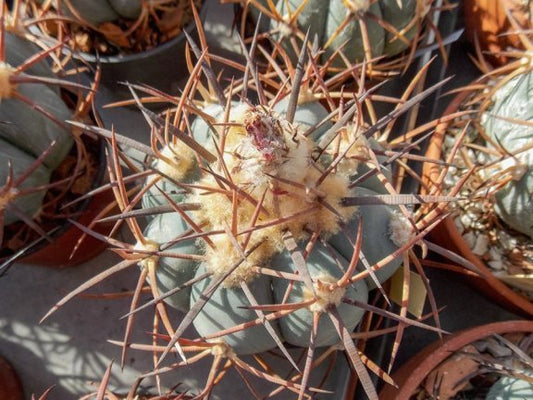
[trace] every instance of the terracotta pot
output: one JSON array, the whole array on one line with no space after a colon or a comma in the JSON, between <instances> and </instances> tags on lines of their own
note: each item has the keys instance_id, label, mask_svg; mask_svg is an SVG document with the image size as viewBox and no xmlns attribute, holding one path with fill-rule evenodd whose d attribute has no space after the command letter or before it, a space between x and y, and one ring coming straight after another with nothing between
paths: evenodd
<instances>
[{"instance_id":1,"label":"terracotta pot","mask_svg":"<svg viewBox=\"0 0 533 400\"><path fill-rule=\"evenodd\" d=\"M505 55L498 54L511 48L520 49L524 48L517 34L506 34L510 31L515 31L507 16L506 10L508 10L513 17L524 31L532 28L533 24L532 17L533 5L525 5L522 0L463 0L465 32L467 39L473 43L478 41L482 50L495 54L488 55L489 60L500 65L507 63L508 59Z\"/></svg>"},{"instance_id":2,"label":"terracotta pot","mask_svg":"<svg viewBox=\"0 0 533 400\"><path fill-rule=\"evenodd\" d=\"M0 399L11 400L23 400L23 392L22 385L18 376L16 372L13 367L7 360L0 356Z\"/></svg>"},{"instance_id":3,"label":"terracotta pot","mask_svg":"<svg viewBox=\"0 0 533 400\"><path fill-rule=\"evenodd\" d=\"M497 278L493 274L484 261L473 252L456 227L452 218L448 217L433 230L428 237L437 244L460 255L475 265L479 272L479 276L468 274L463 275L465 280L494 302L511 311L525 317L533 317L533 303ZM441 159L442 145L449 122L438 125L436 132L431 138L425 155L431 159ZM442 115L448 115L457 111L463 102L472 92L461 91L450 103ZM424 164L422 173L424 182L434 182L438 176L440 168L437 164Z\"/></svg>"},{"instance_id":4,"label":"terracotta pot","mask_svg":"<svg viewBox=\"0 0 533 400\"><path fill-rule=\"evenodd\" d=\"M26 256L20 258L16 261L25 264L39 265L57 268L62 268L77 265L94 258L108 247L108 244L89 235L85 235L79 246L73 254L71 253L84 233L77 227L71 224L67 224L66 227L55 235L53 243L47 243L36 250L31 252ZM111 191L107 191L91 198L82 212L80 217L75 221L84 226L88 226L91 222L105 206L114 201L114 197ZM97 224L92 230L104 235L109 233L113 224L108 223L106 224Z\"/></svg>"},{"instance_id":5,"label":"terracotta pot","mask_svg":"<svg viewBox=\"0 0 533 400\"><path fill-rule=\"evenodd\" d=\"M393 380L398 386L398 388L388 385L384 387L379 396L380 400L410 400L424 380L432 370L449 357L452 353L457 351L469 344L493 334L503 334L513 332L533 332L533 321L517 320L509 321L497 322L468 329L450 335L429 345L403 365L392 376Z\"/></svg>"}]
</instances>

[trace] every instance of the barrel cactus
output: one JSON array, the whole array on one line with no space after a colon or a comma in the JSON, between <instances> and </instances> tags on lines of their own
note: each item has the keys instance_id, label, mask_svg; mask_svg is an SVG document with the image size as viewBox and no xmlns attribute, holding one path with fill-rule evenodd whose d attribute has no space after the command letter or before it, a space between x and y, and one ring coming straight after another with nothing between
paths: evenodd
<instances>
[{"instance_id":1,"label":"barrel cactus","mask_svg":"<svg viewBox=\"0 0 533 400\"><path fill-rule=\"evenodd\" d=\"M482 76L472 84L462 88L461 93L452 103L440 134L441 143L435 142L431 144L428 153L435 157L435 150L453 164L437 179L437 168L426 166L427 175L430 179L435 193L443 193L459 182L463 183L460 194L464 200L455 204L452 212L453 224L448 225L457 228L454 239L464 250L469 259L474 261L483 268L482 274L494 276L519 292L525 294L524 298L509 288L509 295L525 302L523 308L527 307L532 293L531 276L533 226L531 196L533 190L532 149L532 114L533 72L531 54L523 52L521 57Z\"/></svg>"},{"instance_id":2,"label":"barrel cactus","mask_svg":"<svg viewBox=\"0 0 533 400\"><path fill-rule=\"evenodd\" d=\"M7 30L6 26L2 27L3 48L6 52L1 56L0 67L0 150L3 162L0 167L0 180L2 184L0 199L0 207L2 226L2 257L11 256L40 238L52 241L49 232L54 227L52 220L60 220L62 224L66 223L66 217L73 209L59 211L61 206L74 199L73 195L81 186L80 176L87 172L87 154L79 138L66 121L72 119L82 119L86 112L83 95L79 97L79 102L67 103L63 89L69 87L81 95L79 85L60 80L53 73L47 58L53 49L43 50L29 41Z\"/></svg>"},{"instance_id":3,"label":"barrel cactus","mask_svg":"<svg viewBox=\"0 0 533 400\"><path fill-rule=\"evenodd\" d=\"M481 116L481 126L486 135L489 142L489 147L496 149L499 155L491 158L498 163L497 171L509 171L512 178L495 192L495 210L497 214L506 224L533 239L533 206L531 199L533 192L533 71L529 70L505 81L492 94L491 103ZM491 173L498 173L491 169Z\"/></svg>"},{"instance_id":4,"label":"barrel cactus","mask_svg":"<svg viewBox=\"0 0 533 400\"><path fill-rule=\"evenodd\" d=\"M431 0L335 0L330 1L312 0L295 0L283 1L253 0L242 2L256 19L260 11L268 21L268 28L286 48L302 45L294 41L296 37L302 40L308 28L311 40L317 39L317 44L323 51L321 58L323 64L330 63L333 67L343 69L349 64L355 64L364 61L374 61L378 58L394 56L409 48L413 48L420 39L422 30L425 26L425 19L433 3ZM395 62L381 62L390 69ZM396 69L401 64L396 63Z\"/></svg>"},{"instance_id":5,"label":"barrel cactus","mask_svg":"<svg viewBox=\"0 0 533 400\"><path fill-rule=\"evenodd\" d=\"M39 63L27 72L24 62L39 53L38 49L30 43L6 31L4 36L6 53L4 60L0 64L0 121L0 141L3 158L1 169L1 179L4 185L2 206L4 226L21 219L23 215L31 219L40 209L46 190L44 189L50 180L52 171L58 166L68 153L74 141L64 121L72 117L72 112L60 97L59 87L45 83L53 75L44 63ZM40 77L27 74L42 73ZM15 183L19 185L12 187L8 186Z\"/></svg>"},{"instance_id":6,"label":"barrel cactus","mask_svg":"<svg viewBox=\"0 0 533 400\"><path fill-rule=\"evenodd\" d=\"M179 34L187 23L192 17L191 2L182 0L178 1L170 0L157 1L131 0L63 0L45 1L39 0L40 8L35 12L37 18L55 19L70 38L70 47L78 51L103 55L110 55L137 52L149 49L167 41ZM45 23L41 29L44 33L54 35L53 30L49 30ZM195 0L196 7L201 4L201 0Z\"/></svg>"},{"instance_id":7,"label":"barrel cactus","mask_svg":"<svg viewBox=\"0 0 533 400\"><path fill-rule=\"evenodd\" d=\"M215 358L203 395L209 395L223 361L306 397L316 347L344 348L370 399L377 396L365 365L375 371L377 367L361 358L350 335L363 318L371 289L379 287L399 268L411 248L423 237L425 227L406 205L422 198L397 194L392 184L391 171L394 158L402 156L404 150L394 150L380 136L394 125L394 120L435 88L397 106L394 113L376 119L370 94L363 90L360 98L351 101L352 95L336 89L324 90L322 78L313 67L314 59L304 62L306 52L300 53L300 67L272 65L277 74L261 74L250 60L242 69L248 71L225 89L205 58L210 56L191 43L192 51L200 58L176 106L158 115L143 106L135 90L151 90L131 85L132 93L152 129L150 148L96 127L78 124L83 129L113 138L115 170L111 172L122 213L115 218L128 222L136 243L114 242L125 259L110 270L88 281L57 303L47 316L73 297L115 272L136 264L141 267L141 278L129 315L129 330L138 305L138 292L147 279L158 314L157 320L163 323L168 342L160 361L171 351L178 351L184 360L174 366L188 365L187 351L200 351L191 361L210 355ZM278 348L299 372L293 378L282 379L271 370L258 371L240 358ZM145 172L135 171L135 177L147 176L136 192L127 192L127 179L117 160L126 158L118 145L122 140L147 154ZM309 349L306 364L299 366L287 349L292 346ZM175 328L166 309L167 304L186 314ZM193 326L198 337L191 341L185 331ZM131 346L127 331L123 350ZM208 84L198 73L203 67ZM386 373L380 370L380 376L391 383ZM146 215L147 226L141 230Z\"/></svg>"}]
</instances>

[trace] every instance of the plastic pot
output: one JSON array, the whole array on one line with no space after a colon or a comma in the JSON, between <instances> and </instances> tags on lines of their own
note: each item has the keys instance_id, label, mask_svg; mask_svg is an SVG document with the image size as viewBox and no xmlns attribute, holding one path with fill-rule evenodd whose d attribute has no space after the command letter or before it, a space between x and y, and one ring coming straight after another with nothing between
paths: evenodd
<instances>
[{"instance_id":1,"label":"plastic pot","mask_svg":"<svg viewBox=\"0 0 533 400\"><path fill-rule=\"evenodd\" d=\"M392 377L398 388L388 385L382 389L379 396L380 400L409 400L414 396L422 383L432 370L458 350L469 344L494 334L502 334L514 332L533 332L533 321L519 320L496 322L464 330L450 335L429 345L409 360L394 373Z\"/></svg>"},{"instance_id":2,"label":"plastic pot","mask_svg":"<svg viewBox=\"0 0 533 400\"><path fill-rule=\"evenodd\" d=\"M100 89L103 89L105 98L113 100L131 99L129 88L119 82L128 82L134 84L142 84L150 86L171 95L177 95L180 83L189 75L185 59L185 51L187 42L185 34L181 33L170 40L155 47L140 53L122 54L110 56L96 56L92 54L79 52L72 55L83 63L89 63L94 69L99 63L101 71ZM195 22L191 21L184 29L198 43ZM200 20L204 21L208 7L208 1L204 0L202 7L199 11Z\"/></svg>"},{"instance_id":3,"label":"plastic pot","mask_svg":"<svg viewBox=\"0 0 533 400\"><path fill-rule=\"evenodd\" d=\"M478 276L465 273L464 278L468 283L472 285L492 301L517 314L526 317L533 317L533 303L528 299L497 278L481 258L472 252L471 248L463 238L451 217L447 217L428 235L431 240L445 248L458 254L474 264L478 271ZM442 146L446 132L452 122L440 124L429 142L426 154L429 159L441 159ZM469 91L462 91L451 101L442 116L445 116L456 112L466 98L473 93ZM435 181L440 173L440 167L435 164L426 163L423 167L423 179L426 183Z\"/></svg>"}]
</instances>

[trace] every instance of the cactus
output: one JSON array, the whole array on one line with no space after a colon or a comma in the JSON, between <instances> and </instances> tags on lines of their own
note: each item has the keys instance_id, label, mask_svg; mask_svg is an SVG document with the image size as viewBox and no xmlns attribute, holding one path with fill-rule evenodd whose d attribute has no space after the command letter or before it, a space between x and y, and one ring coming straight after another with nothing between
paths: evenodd
<instances>
[{"instance_id":1,"label":"cactus","mask_svg":"<svg viewBox=\"0 0 533 400\"><path fill-rule=\"evenodd\" d=\"M501 156L494 157L494 161L499 161L499 171L510 170L512 178L495 193L495 211L504 222L514 229L533 238L533 206L531 199L533 192L533 149L532 145L533 129L531 124L533 120L533 72L531 70L520 74L502 84L493 92L490 105L481 117L481 125L492 146L497 149Z\"/></svg>"},{"instance_id":2,"label":"cactus","mask_svg":"<svg viewBox=\"0 0 533 400\"><path fill-rule=\"evenodd\" d=\"M48 70L41 83L38 77L26 75L24 64L18 64L22 59L27 60L39 53L38 49L22 39L6 31L4 38L6 52L4 61L0 63L0 78L1 82L0 105L0 139L3 161L0 173L1 182L9 184L20 180L20 185L12 188L5 186L3 206L5 225L21 219L23 214L29 218L37 214L40 209L52 171L58 166L68 153L74 142L72 135L64 122L72 116L72 112L61 99L58 87L45 83L52 71ZM41 63L32 68L37 72L46 71ZM11 207L19 211L9 211ZM24 180L20 179L24 174Z\"/></svg>"},{"instance_id":3,"label":"cactus","mask_svg":"<svg viewBox=\"0 0 533 400\"><path fill-rule=\"evenodd\" d=\"M43 49L20 35L18 20L14 12L4 16L0 34L0 48L4 51L0 56L0 152L3 158L0 168L0 179L2 186L0 193L0 208L2 231L2 270L42 239L53 241L50 232L57 229L57 220L60 225L66 223L66 218L76 207L60 209L62 205L73 200L82 190L84 174L94 173L94 165L89 165L88 156L79 132L75 133L66 121L72 119L82 121L88 111L86 99L81 96L83 90L81 85L61 80L52 71L48 60L55 48ZM67 92L78 95L78 101L67 102Z\"/></svg>"},{"instance_id":4,"label":"cactus","mask_svg":"<svg viewBox=\"0 0 533 400\"><path fill-rule=\"evenodd\" d=\"M531 101L533 68L531 53L527 51L509 53L515 60L496 69L488 70L471 84L459 89L460 93L450 105L440 128L439 139L429 145L428 156L438 156L453 163L439 172L439 167L424 166L424 175L428 177L430 193L445 193L461 184L460 194L464 201L454 204L451 215L455 228L454 239L463 250L465 257L479 265L481 275L494 276L510 287L501 286L512 302L523 301L524 305L518 306L526 309L532 292L530 268L533 257L531 244L533 222L530 197L532 192L533 177L531 165L532 155L531 143L532 121ZM488 65L481 59L477 66ZM526 43L529 39L524 33L523 38Z\"/></svg>"},{"instance_id":5,"label":"cactus","mask_svg":"<svg viewBox=\"0 0 533 400\"><path fill-rule=\"evenodd\" d=\"M74 50L105 55L113 55L119 53L128 53L146 50L165 42L178 35L191 18L191 2L182 0L178 1L169 0L157 1L131 0L58 0L47 2L39 0L41 7L36 12L36 17L44 17L55 20L70 37L70 47ZM45 26L41 26L42 33L55 34ZM201 0L195 0L196 7L201 4Z\"/></svg>"},{"instance_id":6,"label":"cactus","mask_svg":"<svg viewBox=\"0 0 533 400\"><path fill-rule=\"evenodd\" d=\"M347 68L347 61L352 64L364 61L374 61L378 58L394 56L411 47L415 46L425 25L424 21L432 5L432 1L424 0L345 0L322 1L318 0L299 0L281 1L254 0L244 2L256 19L260 11L269 20L268 29L279 37L279 41L287 50L296 45L295 38L302 40L308 28L312 42L316 37L316 43L323 51L321 58L323 64L330 63L333 68L342 69Z\"/></svg>"},{"instance_id":7,"label":"cactus","mask_svg":"<svg viewBox=\"0 0 533 400\"><path fill-rule=\"evenodd\" d=\"M411 248L422 239L430 219L419 219L404 205L426 200L422 197L398 195L393 187L390 162L405 154L385 141L396 118L436 89L438 85L396 106L394 112L377 119L370 93L362 89L357 99L336 87L325 87L312 56L307 62L302 51L298 66L271 64L274 73L259 73L253 60L243 67L244 75L225 89L209 65L214 61L191 40L191 48L198 60L176 106L159 115L144 107L135 91L152 92L144 86L129 85L135 101L149 123L153 134L150 147L97 127L76 123L79 128L111 138L115 168L110 173L121 214L113 218L128 223L136 242L132 244L109 238L125 260L84 284L59 301L44 318L78 294L120 270L139 264L141 270L139 284L131 305L123 347L123 359L129 344L130 327L139 308L139 291L146 280L155 299L148 304L156 306L156 327L160 321L166 333L153 332L167 341L166 346L155 346L150 349L161 353L160 361L170 352L177 351L184 360L168 368L156 368L152 375L212 355L214 359L206 386L198 396L209 396L224 363L305 396L310 389L309 374L314 367L313 355L317 347L344 348L370 399L377 396L365 364L390 383L389 375L360 356L350 335L367 310L369 290L380 287L408 257ZM134 175L147 177L135 192L127 191L127 179L117 160L127 158L118 145L123 141L148 155L147 170ZM296 371L292 378L282 379L271 370L254 367L241 358L278 348ZM300 367L288 351L288 345L307 348L308 358ZM186 314L175 329L167 311L167 304ZM185 329L194 327L199 337L193 340L185 338ZM147 216L148 226L143 230L141 216ZM207 83L198 74L202 67ZM189 360L185 355L196 352Z\"/></svg>"}]
</instances>

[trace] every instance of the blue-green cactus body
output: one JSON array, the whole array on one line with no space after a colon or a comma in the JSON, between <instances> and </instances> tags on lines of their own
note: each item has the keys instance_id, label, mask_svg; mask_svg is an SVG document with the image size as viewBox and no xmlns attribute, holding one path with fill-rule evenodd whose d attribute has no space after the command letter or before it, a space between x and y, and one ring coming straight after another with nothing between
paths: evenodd
<instances>
[{"instance_id":1,"label":"blue-green cactus body","mask_svg":"<svg viewBox=\"0 0 533 400\"><path fill-rule=\"evenodd\" d=\"M321 315L315 345L324 346L341 342L338 332L327 314L335 307L348 330L354 330L363 315L363 309L342 302L343 298L366 302L368 297L367 280L344 282L342 287L334 286L346 271L353 252L353 245L339 233L339 217L355 241L356 226L361 220L352 207L339 210L340 217L324 209L316 217L304 216L306 226L325 230L324 239L329 240L331 247L326 248L318 240L305 261L315 286L317 297L300 280L291 285L291 279L254 272L253 267L262 267L268 270L299 274L291 257L283 248L283 226L259 229L248 238L246 252L255 244L257 248L217 288L192 322L202 337L218 338L217 332L256 320L259 313L248 308L253 303L246 294L247 286L259 305L279 304L284 300L288 286L292 287L287 299L288 304L310 300L304 308L269 322L279 339L298 346L308 346L313 324L313 311ZM264 206L270 211L270 215L261 214L256 223L260 225L279 215L292 214L315 202L314 190L322 196L335 192L328 200L335 207L340 207L341 197L349 195L376 195L374 191L362 187L354 191L349 188L350 176L357 173L345 170L359 164L351 160L315 189L312 185L328 164L312 166L316 142L332 125L331 121L309 139L300 135L326 118L329 113L318 101L303 102L297 106L293 125L284 120L288 99L284 99L271 109L251 106L245 103L232 102L228 120L230 124L225 131L224 170L218 161L206 167L229 180L256 199L265 191ZM212 275L197 282L192 286L188 307L196 305L207 288L227 272L234 261L240 259L236 244L241 245L246 236L242 231L250 226L250 218L256 207L243 195L233 206L229 195L208 190L227 186L205 171L195 185L202 187L185 198L175 198L176 202L183 201L200 206L189 214L196 224L202 224L202 231L214 233L202 240L200 248L190 242L164 250L203 255L204 260L193 276L198 279L208 272ZM396 211L394 207L379 205L361 207L363 226L363 253L371 265L398 249L389 236L389 221ZM264 325L260 324L221 337L238 354L256 353L276 347L275 341ZM196 264L192 262L161 257L156 271L160 291L165 292L190 280ZM184 232L188 225L174 213L155 217L144 235L160 246ZM212 144L213 129L198 116L191 124L191 133L198 141L215 154ZM210 105L202 111L221 123L224 118L223 106ZM395 260L376 274L382 283L401 263ZM291 194L292 186L276 187L269 173L297 182ZM287 225L298 241L308 236L298 221ZM183 292L178 300L168 302L175 307L185 311ZM237 236L230 240L228 231L232 224ZM299 188L303 182L309 183L310 189L307 193ZM385 193L383 185L377 180L372 183ZM276 211L276 195L282 203ZM221 134L223 127L215 125L215 130ZM179 276L184 269L187 276ZM361 141L363 148L368 141ZM164 222L172 218L178 221ZM363 171L368 167L359 165ZM193 171L199 169L195 163ZM166 190L173 185L167 183Z\"/></svg>"},{"instance_id":2,"label":"blue-green cactus body","mask_svg":"<svg viewBox=\"0 0 533 400\"><path fill-rule=\"evenodd\" d=\"M84 20L94 25L112 21L117 19L120 17L131 18L135 18L140 15L142 7L142 0L69 0L76 13ZM61 2L61 10L71 16L72 13L64 2Z\"/></svg>"},{"instance_id":3,"label":"blue-green cactus body","mask_svg":"<svg viewBox=\"0 0 533 400\"><path fill-rule=\"evenodd\" d=\"M168 205L169 201L162 193L163 191L172 201L176 203L182 202L186 196L186 191L174 183L171 179L161 176L165 171L165 167L173 168L175 166L166 164L161 159L157 159L152 163L152 167L158 172L144 184L150 185L150 187L144 195L142 199L143 208L151 208L159 206ZM190 183L199 179L200 175L200 171L196 162L195 156L192 152L183 153L182 149L166 149L166 156L174 160L176 164L185 157L191 158L191 167L181 176L176 178L179 182ZM212 135L212 130L204 119L195 117L191 124L191 130L194 134L194 139L200 144L209 148L213 148ZM223 114L223 107L215 104L210 104L201 111L214 118L220 118ZM154 177L158 177L157 182L152 181Z\"/></svg>"},{"instance_id":4,"label":"blue-green cactus body","mask_svg":"<svg viewBox=\"0 0 533 400\"><path fill-rule=\"evenodd\" d=\"M18 99L4 99L0 105L0 120L5 122L11 129L1 131L1 137L5 140L36 158L51 146L52 142L56 141L43 163L52 170L58 166L69 152L73 144L73 139L65 123L72 115L72 111L67 107L59 95L47 85L30 83L32 84L19 84L17 90L20 94L41 107L53 116L57 120L55 121Z\"/></svg>"},{"instance_id":5,"label":"blue-green cactus body","mask_svg":"<svg viewBox=\"0 0 533 400\"><path fill-rule=\"evenodd\" d=\"M306 307L278 320L284 338L287 342L297 346L305 347L309 346L309 340L313 323L313 312ZM307 258L307 267L312 278L324 280L325 285L333 283L324 279L327 275L337 280L341 278L348 265L346 260L342 258L342 270L328 253L327 249L317 243ZM339 337L336 329L326 312L318 312L321 314L315 344L320 347L334 344L339 342ZM357 326L364 313L362 309L340 302L336 307L347 329L351 331ZM368 290L364 281L359 281L347 287L342 297L363 302L368 302ZM295 282L287 297L286 303L298 303L312 298L312 294L305 286L303 282ZM295 273L296 269L289 254L285 251L275 256L271 262L272 266L277 269L286 272ZM273 290L276 303L280 304L284 300L289 284L288 280L280 279L273 279Z\"/></svg>"},{"instance_id":6,"label":"blue-green cactus body","mask_svg":"<svg viewBox=\"0 0 533 400\"><path fill-rule=\"evenodd\" d=\"M196 272L198 266L196 261L178 257L172 257L172 253L179 254L197 254L199 251L194 239L179 240L180 236L184 236L190 229L183 218L177 213L167 213L156 215L145 229L144 234L147 239L158 244L161 252L169 254L170 255L158 258L156 268L157 288L162 295L170 290L182 285L193 278ZM184 312L188 310L190 294L191 291L189 285L182 290L164 299L168 304Z\"/></svg>"},{"instance_id":7,"label":"blue-green cactus body","mask_svg":"<svg viewBox=\"0 0 533 400\"><path fill-rule=\"evenodd\" d=\"M0 155L2 162L0 165L0 179L3 186L9 173L9 166L11 165L14 179L18 177L26 171L35 160L33 157L24 152L1 139L0 140ZM27 195L16 197L12 203L23 213L30 218L38 212L45 194L45 190L39 190ZM42 165L36 169L26 181L16 188L18 190L41 186L49 183L51 171ZM4 224L7 225L19 219L14 213L6 212L4 215ZM2 124L0 124L0 132L2 128Z\"/></svg>"},{"instance_id":8,"label":"blue-green cactus body","mask_svg":"<svg viewBox=\"0 0 533 400\"><path fill-rule=\"evenodd\" d=\"M399 246L392 241L391 236L391 222L399 216L399 208L385 205L369 205L358 207L357 217L348 223L347 229L350 239L348 239L346 233L341 232L331 237L329 241L334 248L346 259L351 259L358 225L362 222L362 244L361 251L364 257L368 262L369 267L381 260L385 256L389 255L398 250ZM391 277L402 263L401 257L396 257L384 267L375 272L376 277L381 284ZM357 196L369 196L376 195L377 193L362 187L355 190ZM369 288L372 289L377 286L370 276L365 279ZM358 268L361 272L366 269L362 261L359 261Z\"/></svg>"},{"instance_id":9,"label":"blue-green cactus body","mask_svg":"<svg viewBox=\"0 0 533 400\"><path fill-rule=\"evenodd\" d=\"M245 308L251 305L243 290L239 287L227 287L221 286L214 293L194 321L194 325L200 335L206 336L234 326L254 320L258 317L255 311ZM251 354L269 350L277 345L264 326L261 324L221 337L237 354ZM272 304L273 300L270 277L264 276L259 276L247 284L256 301L260 304ZM191 306L199 299L201 294L211 283L211 279L206 279L194 285L191 294ZM197 275L205 273L205 268L201 265L198 270ZM277 325L275 321L271 324L276 331Z\"/></svg>"},{"instance_id":10,"label":"blue-green cactus body","mask_svg":"<svg viewBox=\"0 0 533 400\"><path fill-rule=\"evenodd\" d=\"M497 146L501 146L510 163L502 162L502 168L510 167L519 172L519 176L509 182L496 193L495 210L502 219L513 228L533 238L533 180L533 128L531 124L533 120L533 71L516 77L497 90L492 99L493 103L489 110L482 116L482 125L487 135Z\"/></svg>"},{"instance_id":11,"label":"blue-green cactus body","mask_svg":"<svg viewBox=\"0 0 533 400\"><path fill-rule=\"evenodd\" d=\"M344 24L345 20L350 13L348 5L354 10L358 10L371 14L377 18L364 18L364 23L368 36L371 58L395 55L406 49L419 27L415 22L408 31L403 33L405 40L395 38L393 33L386 30L375 19L381 19L398 31L407 27L415 18L417 5L422 6L421 1L413 0L402 0L399 5L397 0L380 0L375 2L335 0L328 1L318 0L310 0L299 13L297 19L298 27L305 33L309 28L311 43L316 37L319 47L324 48L323 62L327 61L337 51L341 49L350 62L359 62L365 59L364 41L361 29L361 22L358 16L352 12L348 22ZM284 1L280 0L276 2L276 10L284 19L295 12L305 0L294 0ZM276 31L283 30L284 22L271 20L270 28ZM335 56L333 66L341 67L345 66L341 58ZM266 0L260 1L267 9L269 4ZM284 45L288 46L288 40L283 40Z\"/></svg>"},{"instance_id":12,"label":"blue-green cactus body","mask_svg":"<svg viewBox=\"0 0 533 400\"><path fill-rule=\"evenodd\" d=\"M9 76L25 77L23 73L15 73L14 69L41 51L31 43L6 31L6 60L15 64L0 63L1 74L10 90L4 87L0 104L0 150L4 156L0 173L0 181L3 186L9 174L8 159L11 163L15 180L46 151L49 151L39 167L33 172L25 182L15 189L26 189L48 185L53 170L58 167L70 151L74 140L64 121L71 118L72 112L63 101L58 88L51 85L31 82L11 85ZM14 205L30 218L40 209L46 190L40 190L27 195L17 196L14 200ZM33 76L54 77L51 70L43 61L32 66L29 70ZM11 213L5 213L5 224L16 221L18 217ZM14 93L24 99L17 99Z\"/></svg>"},{"instance_id":13,"label":"blue-green cactus body","mask_svg":"<svg viewBox=\"0 0 533 400\"><path fill-rule=\"evenodd\" d=\"M533 398L533 382L510 376L504 376L494 383L487 394L485 400L524 400Z\"/></svg>"},{"instance_id":14,"label":"blue-green cactus body","mask_svg":"<svg viewBox=\"0 0 533 400\"><path fill-rule=\"evenodd\" d=\"M18 36L10 32L4 32L4 45L7 50L5 56L5 62L12 66L18 66L23 64L27 59L29 55L35 54L38 50L33 43ZM53 78L54 75L45 59L39 62L34 64L24 71L27 73L36 76ZM53 84L48 86L59 94L59 88Z\"/></svg>"}]
</instances>

